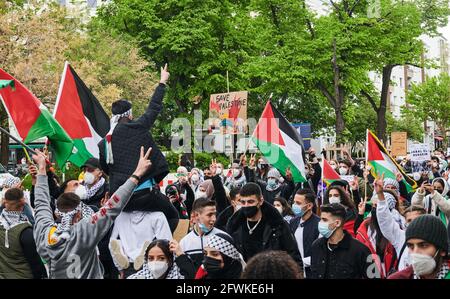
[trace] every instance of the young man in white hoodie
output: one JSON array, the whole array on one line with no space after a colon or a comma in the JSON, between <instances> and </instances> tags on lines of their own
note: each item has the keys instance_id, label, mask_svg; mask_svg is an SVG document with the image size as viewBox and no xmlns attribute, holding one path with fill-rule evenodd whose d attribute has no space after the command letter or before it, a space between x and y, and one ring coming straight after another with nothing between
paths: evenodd
<instances>
[{"instance_id":1,"label":"young man in white hoodie","mask_svg":"<svg viewBox=\"0 0 450 299\"><path fill-rule=\"evenodd\" d=\"M378 200L376 208L376 213L379 226L383 235L392 245L395 249L398 261L398 270L400 271L407 268L410 264L409 257L409 253L405 243L405 235L406 229L402 229L401 227L390 210L387 202L385 199L383 191L383 179L375 179L374 185ZM419 216L425 214L425 210L419 206L411 206L403 212L406 222L406 226Z\"/></svg>"}]
</instances>

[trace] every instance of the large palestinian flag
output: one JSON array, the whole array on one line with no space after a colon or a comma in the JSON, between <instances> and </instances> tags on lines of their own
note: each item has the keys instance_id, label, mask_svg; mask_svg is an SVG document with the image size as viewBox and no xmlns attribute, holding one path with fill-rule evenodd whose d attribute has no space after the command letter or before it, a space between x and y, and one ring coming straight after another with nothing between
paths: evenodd
<instances>
[{"instance_id":1,"label":"large palestinian flag","mask_svg":"<svg viewBox=\"0 0 450 299\"><path fill-rule=\"evenodd\" d=\"M64 130L53 117L46 107L25 87L16 79L1 69L0 70L0 82L3 82L0 91L0 98L10 118L11 118L20 137L24 143L28 143L43 137L48 137L52 151L55 155L55 159L60 167L64 169L64 164L72 152L73 142Z\"/></svg>"},{"instance_id":2,"label":"large palestinian flag","mask_svg":"<svg viewBox=\"0 0 450 299\"><path fill-rule=\"evenodd\" d=\"M84 164L86 160L92 157L99 158L99 151L97 145L109 130L110 126L109 118L99 102L69 64L66 62L64 68L54 111L54 116L68 134L74 140L74 151L68 160L80 167Z\"/></svg>"},{"instance_id":3,"label":"large palestinian flag","mask_svg":"<svg viewBox=\"0 0 450 299\"><path fill-rule=\"evenodd\" d=\"M417 184L414 180L407 176L402 167L398 165L395 161L388 153L388 152L376 136L369 130L367 130L366 146L367 160L368 163L371 167L371 173L376 179L384 173L384 178L389 178L396 179L396 173L400 172L403 177L403 182L406 186L409 193L410 192L417 188Z\"/></svg>"},{"instance_id":4,"label":"large palestinian flag","mask_svg":"<svg viewBox=\"0 0 450 299\"><path fill-rule=\"evenodd\" d=\"M341 180L341 178L339 174L331 167L326 159L323 159L322 174L322 179L324 183L328 186L333 182L337 180Z\"/></svg>"},{"instance_id":5,"label":"large palestinian flag","mask_svg":"<svg viewBox=\"0 0 450 299\"><path fill-rule=\"evenodd\" d=\"M295 183L300 182L306 182L305 175L305 167L303 157L303 150L302 139L298 133L278 110L268 101L259 121L252 136L252 140L256 145L268 161L284 175L286 174L286 169L290 168Z\"/></svg>"}]
</instances>

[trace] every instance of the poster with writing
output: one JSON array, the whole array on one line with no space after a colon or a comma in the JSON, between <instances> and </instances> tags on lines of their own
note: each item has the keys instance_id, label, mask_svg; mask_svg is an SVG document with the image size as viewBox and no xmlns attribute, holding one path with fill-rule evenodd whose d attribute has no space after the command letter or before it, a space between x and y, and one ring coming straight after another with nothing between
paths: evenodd
<instances>
[{"instance_id":1,"label":"poster with writing","mask_svg":"<svg viewBox=\"0 0 450 299\"><path fill-rule=\"evenodd\" d=\"M406 156L407 154L407 133L405 132L392 132L391 135L391 155L394 156Z\"/></svg>"},{"instance_id":2,"label":"poster with writing","mask_svg":"<svg viewBox=\"0 0 450 299\"><path fill-rule=\"evenodd\" d=\"M418 144L410 144L409 148L411 161L421 162L426 161L431 159L430 151L429 146L427 143L422 143Z\"/></svg>"},{"instance_id":3,"label":"poster with writing","mask_svg":"<svg viewBox=\"0 0 450 299\"><path fill-rule=\"evenodd\" d=\"M234 92L218 94L212 94L210 97L209 122L209 131L224 134L243 134L247 133L247 127L246 123L247 119L247 111L248 91L240 91L238 92Z\"/></svg>"}]
</instances>

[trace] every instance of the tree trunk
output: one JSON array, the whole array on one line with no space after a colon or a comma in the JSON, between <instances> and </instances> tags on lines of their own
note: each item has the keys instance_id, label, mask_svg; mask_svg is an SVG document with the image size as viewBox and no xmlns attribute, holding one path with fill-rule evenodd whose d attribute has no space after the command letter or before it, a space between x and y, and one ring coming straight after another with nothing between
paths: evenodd
<instances>
[{"instance_id":1,"label":"tree trunk","mask_svg":"<svg viewBox=\"0 0 450 299\"><path fill-rule=\"evenodd\" d=\"M387 103L389 99L389 90L391 74L393 69L394 65L388 65L383 67L382 80L382 89L380 99L380 105L377 111L377 126L376 133L378 137L383 141L381 142L386 142L387 138L386 134L387 124L386 119Z\"/></svg>"}]
</instances>

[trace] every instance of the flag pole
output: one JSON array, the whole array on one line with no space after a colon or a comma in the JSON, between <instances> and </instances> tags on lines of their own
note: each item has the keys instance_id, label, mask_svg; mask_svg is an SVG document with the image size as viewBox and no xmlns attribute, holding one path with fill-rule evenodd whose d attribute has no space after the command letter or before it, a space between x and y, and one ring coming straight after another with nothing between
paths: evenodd
<instances>
[{"instance_id":1,"label":"flag pole","mask_svg":"<svg viewBox=\"0 0 450 299\"><path fill-rule=\"evenodd\" d=\"M365 172L367 171L368 163L368 137L369 131L370 130L366 129L366 146L365 163L365 168L367 168L363 171ZM367 188L368 178L366 175L365 177L363 172L364 179L364 200L367 200Z\"/></svg>"},{"instance_id":2,"label":"flag pole","mask_svg":"<svg viewBox=\"0 0 450 299\"><path fill-rule=\"evenodd\" d=\"M4 128L0 127L0 131L4 133L10 137L12 139L17 142L25 149L25 148L32 152L33 154L38 155L36 151L18 139L12 135L6 130ZM50 164L50 162L47 158L46 160L47 164Z\"/></svg>"}]
</instances>

